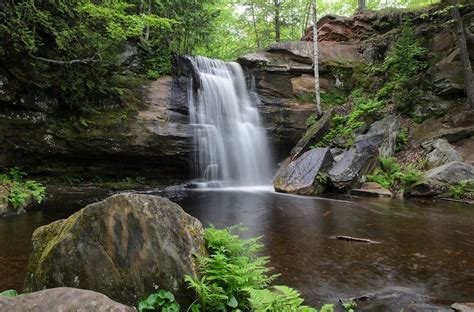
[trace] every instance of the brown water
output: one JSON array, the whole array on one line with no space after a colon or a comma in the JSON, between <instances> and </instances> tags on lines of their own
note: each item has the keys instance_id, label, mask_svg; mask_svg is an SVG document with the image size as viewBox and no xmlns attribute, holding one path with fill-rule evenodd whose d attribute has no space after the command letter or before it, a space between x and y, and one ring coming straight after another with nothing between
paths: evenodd
<instances>
[{"instance_id":1,"label":"brown water","mask_svg":"<svg viewBox=\"0 0 474 312\"><path fill-rule=\"evenodd\" d=\"M456 302L474 301L474 207L458 203L389 199L359 198L321 199L284 195L261 191L191 191L167 194L173 200L179 203L184 209L207 225L211 223L218 227L241 224L248 228L247 236L265 235L262 241L266 247L266 253L272 257L272 266L282 275L277 282L287 284L300 290L309 305L319 305L326 302L336 303L340 299L369 295L370 300L360 305L363 310L376 311L447 311L450 304ZM0 219L0 289L21 288L30 247L30 237L34 228L66 216L76 209L80 204L72 203L49 204L46 210L33 212L14 218ZM381 244L369 244L336 240L336 235L346 235L376 240ZM52 209L53 206L70 208L65 210Z\"/></svg>"}]
</instances>

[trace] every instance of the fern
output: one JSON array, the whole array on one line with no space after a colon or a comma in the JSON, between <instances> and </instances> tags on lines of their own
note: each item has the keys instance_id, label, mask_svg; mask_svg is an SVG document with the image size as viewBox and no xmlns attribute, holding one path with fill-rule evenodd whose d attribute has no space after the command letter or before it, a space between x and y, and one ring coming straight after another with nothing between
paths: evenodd
<instances>
[{"instance_id":1,"label":"fern","mask_svg":"<svg viewBox=\"0 0 474 312\"><path fill-rule=\"evenodd\" d=\"M207 249L209 253L209 257L197 257L196 260L201 278L186 276L185 279L189 286L195 292L204 311L208 310L215 311L238 308L244 310L249 307L249 303L248 299L249 295L247 289L263 289L269 285L277 276L270 274L271 269L267 267L269 261L268 257L259 257L255 254L263 249L263 245L258 242L260 238L242 239L233 231L243 231L244 229L235 227L220 230L212 227L205 230L204 235Z\"/></svg>"},{"instance_id":2,"label":"fern","mask_svg":"<svg viewBox=\"0 0 474 312\"><path fill-rule=\"evenodd\" d=\"M253 311L258 312L293 312L297 311L302 312L318 312L315 309L302 305L304 301L296 290L286 286L274 286L272 291L265 289L260 290L250 289L247 290L250 296L249 301Z\"/></svg>"}]
</instances>

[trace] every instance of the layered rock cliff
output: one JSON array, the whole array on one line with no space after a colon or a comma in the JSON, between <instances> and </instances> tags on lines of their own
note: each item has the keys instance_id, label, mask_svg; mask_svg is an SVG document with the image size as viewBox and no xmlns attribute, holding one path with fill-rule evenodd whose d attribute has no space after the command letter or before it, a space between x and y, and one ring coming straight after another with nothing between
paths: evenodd
<instances>
[{"instance_id":1,"label":"layered rock cliff","mask_svg":"<svg viewBox=\"0 0 474 312\"><path fill-rule=\"evenodd\" d=\"M194 150L192 129L189 124L187 97L188 79L196 79L188 64L181 61L173 77L164 77L152 82L143 82L130 102L111 111L90 113L82 117L65 115L58 111L55 97L28 93L14 94L7 76L0 75L0 167L20 166L36 174L63 174L125 176L139 175L156 178L188 179ZM416 87L423 91L414 104L414 115L422 119L441 115L462 105L464 98L462 72L452 27L442 19L422 19L423 12L394 11L382 13L365 12L350 18L331 16L323 17L318 23L320 43L320 69L323 104L327 107L334 98L343 97L356 87L378 85L378 78L367 80L361 73L361 66L383 60L399 35L401 26L408 18L430 53L429 68L417 81ZM307 120L314 115L312 65L311 33L309 29L301 41L274 44L264 50L244 56L238 60L246 72L249 85L258 97L257 105L279 160L284 158L303 135L308 125ZM473 39L474 35L473 5L467 5L462 11L467 28L470 51L474 57Z\"/></svg>"}]
</instances>

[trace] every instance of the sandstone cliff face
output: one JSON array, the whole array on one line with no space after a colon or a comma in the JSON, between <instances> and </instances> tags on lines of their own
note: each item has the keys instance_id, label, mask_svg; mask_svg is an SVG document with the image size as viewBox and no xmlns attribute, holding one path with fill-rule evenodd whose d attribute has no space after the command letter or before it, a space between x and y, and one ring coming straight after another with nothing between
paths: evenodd
<instances>
[{"instance_id":1,"label":"sandstone cliff face","mask_svg":"<svg viewBox=\"0 0 474 312\"><path fill-rule=\"evenodd\" d=\"M142 92L143 101L138 109L130 107L92 114L79 120L71 118L61 117L47 101L38 99L34 100L36 106L44 105L45 109L32 109L24 105L10 105L2 106L0 112L0 166L5 167L21 166L33 173L82 175L80 176L134 176L187 178L190 155L193 149L192 132L187 120L186 85L181 85L180 80L169 77L163 77L143 87Z\"/></svg>"}]
</instances>

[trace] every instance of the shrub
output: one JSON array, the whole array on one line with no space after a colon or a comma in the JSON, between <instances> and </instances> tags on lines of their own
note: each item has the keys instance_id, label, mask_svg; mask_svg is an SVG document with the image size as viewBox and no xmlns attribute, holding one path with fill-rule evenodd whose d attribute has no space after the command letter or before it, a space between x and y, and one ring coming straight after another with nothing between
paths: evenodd
<instances>
[{"instance_id":1,"label":"shrub","mask_svg":"<svg viewBox=\"0 0 474 312\"><path fill-rule=\"evenodd\" d=\"M270 273L271 269L267 267L270 258L255 255L263 249L263 245L259 243L259 238L242 239L234 232L244 229L234 227L220 230L212 227L205 230L204 236L209 256L204 258L197 258L201 279L187 275L185 278L189 285L195 292L198 298L199 305L194 304L191 308L195 311L209 311L266 311L270 312L291 311L317 311L309 307L303 306L303 300L297 291L286 286L275 286L268 288L269 284L278 276Z\"/></svg>"},{"instance_id":2,"label":"shrub","mask_svg":"<svg viewBox=\"0 0 474 312\"><path fill-rule=\"evenodd\" d=\"M472 180L463 180L456 184L452 185L449 189L449 193L450 197L457 199L465 198L466 197L470 197L473 193L474 195L474 181Z\"/></svg>"},{"instance_id":3,"label":"shrub","mask_svg":"<svg viewBox=\"0 0 474 312\"><path fill-rule=\"evenodd\" d=\"M410 186L419 181L422 175L422 173L418 170L414 164L410 164L403 168L397 161L396 157L379 157L380 169L376 170L373 175L366 175L366 181L371 182L375 182L388 189L395 187L396 185L400 185L402 188Z\"/></svg>"},{"instance_id":4,"label":"shrub","mask_svg":"<svg viewBox=\"0 0 474 312\"><path fill-rule=\"evenodd\" d=\"M350 96L354 105L353 109L347 116L340 115L336 115L331 119L332 126L328 133L318 142L313 147L322 147L331 145L335 138L342 138L346 140L346 145L352 144L353 140L353 131L363 126L364 124L364 119L373 118L377 118L379 112L384 106L383 102L368 98L362 95L362 90L354 90Z\"/></svg>"},{"instance_id":5,"label":"shrub","mask_svg":"<svg viewBox=\"0 0 474 312\"><path fill-rule=\"evenodd\" d=\"M402 129L397 133L396 142L396 152L398 152L404 150L408 142L408 133L406 129Z\"/></svg>"},{"instance_id":6,"label":"shrub","mask_svg":"<svg viewBox=\"0 0 474 312\"><path fill-rule=\"evenodd\" d=\"M0 175L0 183L6 185L9 190L8 201L15 210L22 206L31 198L39 204L44 199L45 193L45 187L40 183L33 180L23 180L27 173L21 171L17 168L12 168L6 173Z\"/></svg>"},{"instance_id":7,"label":"shrub","mask_svg":"<svg viewBox=\"0 0 474 312\"><path fill-rule=\"evenodd\" d=\"M175 301L175 297L171 292L163 290L158 291L160 292L149 295L145 300L139 302L138 307L139 312L146 311L153 311L174 312L180 312L180 305Z\"/></svg>"}]
</instances>

